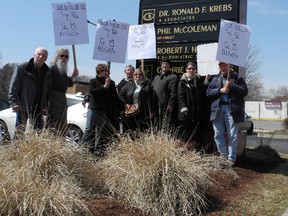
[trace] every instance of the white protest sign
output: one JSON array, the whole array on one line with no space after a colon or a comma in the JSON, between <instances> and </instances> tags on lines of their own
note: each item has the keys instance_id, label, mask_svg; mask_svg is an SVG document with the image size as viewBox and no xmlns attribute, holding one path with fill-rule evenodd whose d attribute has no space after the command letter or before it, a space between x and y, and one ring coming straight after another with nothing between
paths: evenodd
<instances>
[{"instance_id":1,"label":"white protest sign","mask_svg":"<svg viewBox=\"0 0 288 216\"><path fill-rule=\"evenodd\" d=\"M129 24L110 20L106 20L100 19L97 23L94 50L93 59L108 61L112 62L125 63L126 52L127 48L127 43L129 28Z\"/></svg>"},{"instance_id":2,"label":"white protest sign","mask_svg":"<svg viewBox=\"0 0 288 216\"><path fill-rule=\"evenodd\" d=\"M151 24L136 25L130 26L129 30L128 41L128 60L139 59L143 59L156 58L156 39L154 23L149 23Z\"/></svg>"},{"instance_id":3,"label":"white protest sign","mask_svg":"<svg viewBox=\"0 0 288 216\"><path fill-rule=\"evenodd\" d=\"M220 32L219 37L217 54L216 58L218 61L222 61L227 62L231 64L243 67L245 67L248 53L248 46L251 32L250 28L246 25L226 20L222 19L221 18Z\"/></svg>"},{"instance_id":4,"label":"white protest sign","mask_svg":"<svg viewBox=\"0 0 288 216\"><path fill-rule=\"evenodd\" d=\"M208 74L217 74L219 71L218 62L216 59L217 50L218 46L218 43L211 43L207 44L202 44L197 46L197 64L198 74L204 76Z\"/></svg>"},{"instance_id":5,"label":"white protest sign","mask_svg":"<svg viewBox=\"0 0 288 216\"><path fill-rule=\"evenodd\" d=\"M88 30L87 18L86 9L86 2L80 3L52 3L53 15L54 35L55 41L55 45L69 45L82 44L89 43Z\"/></svg>"}]
</instances>

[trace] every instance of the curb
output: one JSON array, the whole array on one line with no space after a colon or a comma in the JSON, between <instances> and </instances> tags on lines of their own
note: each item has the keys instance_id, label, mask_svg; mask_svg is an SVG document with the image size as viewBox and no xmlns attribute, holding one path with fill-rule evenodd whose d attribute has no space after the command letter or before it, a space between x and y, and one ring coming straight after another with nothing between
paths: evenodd
<instances>
[{"instance_id":1,"label":"curb","mask_svg":"<svg viewBox=\"0 0 288 216\"><path fill-rule=\"evenodd\" d=\"M285 119L286 118L281 119L283 118L251 118L251 120L264 121L284 121Z\"/></svg>"},{"instance_id":2,"label":"curb","mask_svg":"<svg viewBox=\"0 0 288 216\"><path fill-rule=\"evenodd\" d=\"M288 139L288 135L272 135L271 137L271 134L257 134L257 137L266 138L270 138L274 139L272 138L281 139Z\"/></svg>"},{"instance_id":3,"label":"curb","mask_svg":"<svg viewBox=\"0 0 288 216\"><path fill-rule=\"evenodd\" d=\"M288 135L279 135L273 134L273 130L268 130L262 131L264 130L259 131L255 130L253 131L257 133L257 137L268 138L284 139L288 139Z\"/></svg>"}]
</instances>

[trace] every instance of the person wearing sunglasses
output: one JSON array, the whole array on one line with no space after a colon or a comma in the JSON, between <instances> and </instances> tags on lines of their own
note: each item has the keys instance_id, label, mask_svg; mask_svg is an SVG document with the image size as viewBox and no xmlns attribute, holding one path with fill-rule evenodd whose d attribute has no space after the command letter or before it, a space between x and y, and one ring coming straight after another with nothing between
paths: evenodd
<instances>
[{"instance_id":1,"label":"person wearing sunglasses","mask_svg":"<svg viewBox=\"0 0 288 216\"><path fill-rule=\"evenodd\" d=\"M55 132L59 135L64 135L67 125L67 107L66 92L69 87L73 86L73 80L79 73L78 69L74 68L71 76L68 75L68 71L69 51L67 48L58 48L55 52L52 60L50 66L50 86L48 94L48 117L46 125L47 127L55 129Z\"/></svg>"},{"instance_id":2,"label":"person wearing sunglasses","mask_svg":"<svg viewBox=\"0 0 288 216\"><path fill-rule=\"evenodd\" d=\"M151 83L150 79L146 78L143 71L138 67L133 74L133 82L128 83L123 87L119 93L119 97L125 105L125 109L126 111L130 109L134 106L137 106L138 111L130 115L127 115L127 112L123 114L123 131L125 132L129 130L135 131L136 130L143 131L149 128L150 118L150 114L152 95L152 90Z\"/></svg>"},{"instance_id":3,"label":"person wearing sunglasses","mask_svg":"<svg viewBox=\"0 0 288 216\"><path fill-rule=\"evenodd\" d=\"M25 131L27 122L29 117L29 122L32 124L34 129L43 129L42 112L45 107L45 102L48 85L48 81L44 78L49 71L49 67L45 63L48 57L48 50L42 47L38 47L34 53L34 57L28 61L21 64L16 67L14 72L11 78L9 89L9 93L8 98L13 111L16 113L16 130L13 139L17 139L19 135L20 137Z\"/></svg>"},{"instance_id":4,"label":"person wearing sunglasses","mask_svg":"<svg viewBox=\"0 0 288 216\"><path fill-rule=\"evenodd\" d=\"M89 93L90 97L89 102L87 115L86 126L81 143L81 145L89 149L91 153L100 156L104 155L108 144L111 139L115 134L118 130L118 126L115 126L114 119L118 117L116 111L118 111L118 104L121 110L120 104L120 100L118 97L115 82L109 77L109 73L107 65L100 63L95 67L96 73L96 77L89 81Z\"/></svg>"},{"instance_id":5,"label":"person wearing sunglasses","mask_svg":"<svg viewBox=\"0 0 288 216\"><path fill-rule=\"evenodd\" d=\"M179 111L178 115L179 131L178 137L190 148L196 149L200 148L200 142L199 135L201 124L201 116L203 116L204 105L204 100L206 96L206 90L208 86L208 81L211 75L207 75L204 81L201 76L197 74L196 64L192 62L188 62L186 65L186 73L183 74L178 84L178 107Z\"/></svg>"}]
</instances>

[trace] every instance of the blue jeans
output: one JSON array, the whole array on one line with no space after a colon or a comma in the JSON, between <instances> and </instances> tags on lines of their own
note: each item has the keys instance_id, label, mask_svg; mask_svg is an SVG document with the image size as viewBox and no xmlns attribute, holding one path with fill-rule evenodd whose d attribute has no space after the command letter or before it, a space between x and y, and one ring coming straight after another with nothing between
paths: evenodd
<instances>
[{"instance_id":1,"label":"blue jeans","mask_svg":"<svg viewBox=\"0 0 288 216\"><path fill-rule=\"evenodd\" d=\"M106 112L96 110L88 109L87 116L86 126L84 134L82 140L83 145L89 147L90 151L94 153L94 152L99 151L99 148L101 148L105 141L104 140L105 136L107 138L105 135L105 127L107 127L108 120L107 117ZM94 140L94 144L93 146L93 142Z\"/></svg>"},{"instance_id":2,"label":"blue jeans","mask_svg":"<svg viewBox=\"0 0 288 216\"><path fill-rule=\"evenodd\" d=\"M217 148L222 157L228 158L228 160L231 160L236 161L237 149L238 128L238 124L234 122L232 115L230 114L231 112L230 105L220 105L216 118L212 121L214 130L214 137ZM227 153L227 149L225 137L225 132L227 132L228 138L228 151Z\"/></svg>"}]
</instances>

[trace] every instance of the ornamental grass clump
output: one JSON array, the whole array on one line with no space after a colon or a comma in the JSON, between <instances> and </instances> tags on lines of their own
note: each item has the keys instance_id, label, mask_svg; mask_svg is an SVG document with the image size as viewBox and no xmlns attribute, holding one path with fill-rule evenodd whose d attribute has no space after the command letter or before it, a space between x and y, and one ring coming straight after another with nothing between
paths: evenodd
<instances>
[{"instance_id":1,"label":"ornamental grass clump","mask_svg":"<svg viewBox=\"0 0 288 216\"><path fill-rule=\"evenodd\" d=\"M15 141L0 148L0 215L7 215L89 215L90 213L83 200L88 197L90 189L96 185L98 177L93 159L82 149L74 146L60 138L51 136L47 131L40 134L32 131Z\"/></svg>"},{"instance_id":2,"label":"ornamental grass clump","mask_svg":"<svg viewBox=\"0 0 288 216\"><path fill-rule=\"evenodd\" d=\"M106 156L98 165L102 168L102 174L104 177L106 186L114 196L124 198L132 205L140 209L144 212L157 215L195 215L202 214L208 206L206 198L208 188L214 184L213 179L210 179L209 172L223 169L220 164L227 164L227 161L215 156L204 156L186 149L177 145L178 141L172 136L164 133L149 132L141 134L137 134L132 137L128 136L123 136L113 143Z\"/></svg>"}]
</instances>

